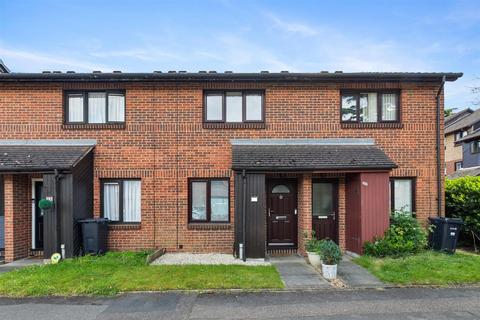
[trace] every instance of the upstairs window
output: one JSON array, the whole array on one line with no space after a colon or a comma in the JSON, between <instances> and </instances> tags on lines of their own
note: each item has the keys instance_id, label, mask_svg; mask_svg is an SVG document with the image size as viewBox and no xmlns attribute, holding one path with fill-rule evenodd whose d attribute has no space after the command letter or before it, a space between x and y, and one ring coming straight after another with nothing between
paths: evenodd
<instances>
[{"instance_id":1,"label":"upstairs window","mask_svg":"<svg viewBox=\"0 0 480 320\"><path fill-rule=\"evenodd\" d=\"M65 113L65 122L68 124L95 124L118 123L125 123L125 93L121 91L75 91L73 92L66 92Z\"/></svg>"},{"instance_id":2,"label":"upstairs window","mask_svg":"<svg viewBox=\"0 0 480 320\"><path fill-rule=\"evenodd\" d=\"M264 93L260 91L206 91L204 94L204 122L229 123L239 123L260 122L264 122Z\"/></svg>"},{"instance_id":3,"label":"upstairs window","mask_svg":"<svg viewBox=\"0 0 480 320\"><path fill-rule=\"evenodd\" d=\"M456 133L455 131L454 141L458 141L459 140L467 135L467 131L457 131Z\"/></svg>"},{"instance_id":4,"label":"upstairs window","mask_svg":"<svg viewBox=\"0 0 480 320\"><path fill-rule=\"evenodd\" d=\"M341 121L344 122L370 123L387 122L398 122L400 113L399 96L399 92L375 91L344 91L341 96Z\"/></svg>"},{"instance_id":5,"label":"upstairs window","mask_svg":"<svg viewBox=\"0 0 480 320\"><path fill-rule=\"evenodd\" d=\"M478 140L476 140L471 142L470 147L471 154L479 153L480 151L480 141Z\"/></svg>"}]
</instances>

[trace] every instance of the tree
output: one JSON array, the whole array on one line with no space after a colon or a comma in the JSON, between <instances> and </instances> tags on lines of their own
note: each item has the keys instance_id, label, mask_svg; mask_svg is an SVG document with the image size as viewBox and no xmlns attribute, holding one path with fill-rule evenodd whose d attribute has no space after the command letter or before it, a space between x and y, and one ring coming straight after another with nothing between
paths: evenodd
<instances>
[{"instance_id":1,"label":"tree","mask_svg":"<svg viewBox=\"0 0 480 320\"><path fill-rule=\"evenodd\" d=\"M452 115L457 108L448 108L444 109L444 116L446 117Z\"/></svg>"}]
</instances>

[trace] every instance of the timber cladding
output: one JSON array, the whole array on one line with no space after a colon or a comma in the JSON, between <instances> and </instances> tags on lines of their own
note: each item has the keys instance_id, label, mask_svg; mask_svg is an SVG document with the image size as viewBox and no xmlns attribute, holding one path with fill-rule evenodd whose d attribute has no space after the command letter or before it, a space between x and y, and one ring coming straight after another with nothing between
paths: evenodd
<instances>
[{"instance_id":1,"label":"timber cladding","mask_svg":"<svg viewBox=\"0 0 480 320\"><path fill-rule=\"evenodd\" d=\"M435 96L439 85L434 83L406 83L388 82L312 84L296 83L131 83L0 83L0 139L97 139L97 145L94 151L94 215L100 216L100 178L140 178L142 182L142 212L140 225L115 225L110 228L109 246L113 249L136 249L164 247L168 250L180 250L198 252L232 252L234 240L234 183L231 168L231 150L230 139L255 138L372 138L398 166L389 175L416 177L416 199L417 217L423 221L436 210L436 195ZM265 91L265 125L259 128L205 128L203 122L203 91L214 89L246 89ZM64 90L113 89L126 90L126 125L112 127L98 126L64 126ZM378 126L345 126L340 123L340 92L344 89L392 89L401 91L401 124L392 127ZM227 227L207 225L197 228L188 227L188 178L203 178L222 177L230 178L230 222ZM310 187L299 185L299 198L308 196ZM299 224L309 224L300 217ZM443 138L439 149L443 150Z\"/></svg>"}]
</instances>

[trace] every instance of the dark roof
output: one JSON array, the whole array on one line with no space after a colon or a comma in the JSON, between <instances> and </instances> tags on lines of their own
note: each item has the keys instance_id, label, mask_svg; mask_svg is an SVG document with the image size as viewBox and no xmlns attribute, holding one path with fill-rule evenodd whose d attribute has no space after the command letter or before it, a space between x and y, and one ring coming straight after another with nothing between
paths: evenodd
<instances>
[{"instance_id":1,"label":"dark roof","mask_svg":"<svg viewBox=\"0 0 480 320\"><path fill-rule=\"evenodd\" d=\"M447 175L447 179L454 179L467 176L479 176L480 174L480 167L473 167L471 168L463 168L450 174L451 175Z\"/></svg>"},{"instance_id":2,"label":"dark roof","mask_svg":"<svg viewBox=\"0 0 480 320\"><path fill-rule=\"evenodd\" d=\"M71 170L87 153L91 151L93 147L89 146L59 146L31 145L27 146L23 145L0 145L0 172L47 171L51 171L56 169L61 170Z\"/></svg>"},{"instance_id":3,"label":"dark roof","mask_svg":"<svg viewBox=\"0 0 480 320\"><path fill-rule=\"evenodd\" d=\"M368 81L392 81L429 82L440 82L445 75L447 81L455 81L464 74L462 73L444 73L440 72L436 73L392 72L367 72L349 73L337 72L331 73L327 72L309 73L291 73L287 72L273 73L266 72L256 73L239 73L227 72L223 73L211 72L201 72L195 73L181 72L171 72L163 73L159 72L147 73L129 73L115 72L109 73L95 72L91 73L59 72L32 73L12 73L0 74L0 82L31 81L56 82L81 81L95 82L106 81L118 82L133 81L149 81L166 82L170 81L187 82L203 82L207 81L214 82L234 81L245 82L297 82Z\"/></svg>"},{"instance_id":4,"label":"dark roof","mask_svg":"<svg viewBox=\"0 0 480 320\"><path fill-rule=\"evenodd\" d=\"M0 60L0 73L9 73L10 71L1 59Z\"/></svg>"},{"instance_id":5,"label":"dark roof","mask_svg":"<svg viewBox=\"0 0 480 320\"><path fill-rule=\"evenodd\" d=\"M376 145L369 144L286 144L282 145L278 144L255 145L249 144L244 145L240 144L238 145L232 144L232 169L237 170L276 171L304 171L327 170L368 169L385 169L389 170L398 166L380 149Z\"/></svg>"},{"instance_id":6,"label":"dark roof","mask_svg":"<svg viewBox=\"0 0 480 320\"><path fill-rule=\"evenodd\" d=\"M468 108L452 114L446 117L445 118L445 126L448 126L461 119L469 115L474 112L472 109Z\"/></svg>"},{"instance_id":7,"label":"dark roof","mask_svg":"<svg viewBox=\"0 0 480 320\"><path fill-rule=\"evenodd\" d=\"M453 133L453 132L464 129L467 129L474 124L480 121L480 109L477 109L472 113L452 123L445 128L445 134Z\"/></svg>"}]
</instances>

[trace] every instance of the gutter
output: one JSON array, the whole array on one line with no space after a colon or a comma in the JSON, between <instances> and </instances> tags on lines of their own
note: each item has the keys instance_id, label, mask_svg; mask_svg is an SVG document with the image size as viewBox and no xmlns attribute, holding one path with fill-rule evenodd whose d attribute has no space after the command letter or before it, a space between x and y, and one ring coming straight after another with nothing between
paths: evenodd
<instances>
[{"instance_id":1,"label":"gutter","mask_svg":"<svg viewBox=\"0 0 480 320\"><path fill-rule=\"evenodd\" d=\"M440 130L441 124L441 112L440 99L442 91L443 91L446 79L445 74L442 78L441 84L437 92L436 97L436 113L437 111L436 120L436 148L437 172L437 216L439 217L441 216L442 200L443 197L442 192L442 169L440 148L441 142L441 134Z\"/></svg>"}]
</instances>

